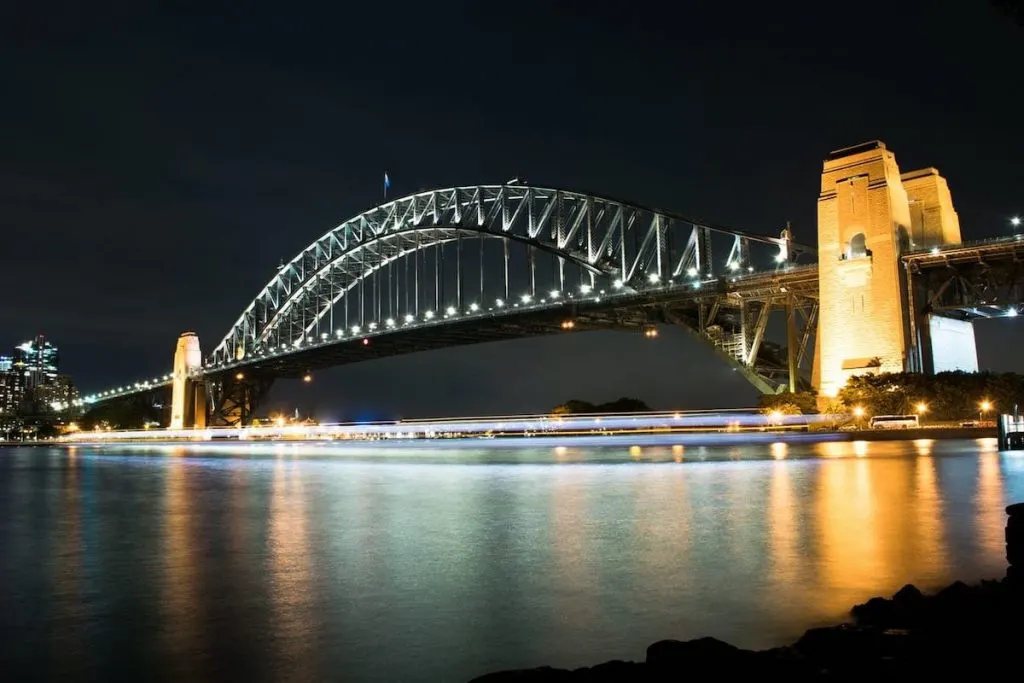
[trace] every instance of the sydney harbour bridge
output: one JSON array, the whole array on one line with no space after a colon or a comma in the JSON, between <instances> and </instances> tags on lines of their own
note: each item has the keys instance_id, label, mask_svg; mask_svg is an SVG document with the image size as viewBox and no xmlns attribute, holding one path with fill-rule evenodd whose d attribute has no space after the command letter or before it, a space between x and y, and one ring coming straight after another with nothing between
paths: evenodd
<instances>
[{"instance_id":1,"label":"sydney harbour bridge","mask_svg":"<svg viewBox=\"0 0 1024 683\"><path fill-rule=\"evenodd\" d=\"M628 328L651 337L660 325L677 325L703 341L761 392L799 391L822 385L811 351L820 330L819 246L847 228L823 224L820 196L817 247L795 241L788 227L775 235L757 235L594 194L511 181L502 185L465 186L423 191L383 203L332 228L282 265L207 354L202 354L197 337L183 334L172 372L84 396L85 406L128 400L166 402L173 392L172 426L246 425L276 378L306 378L319 369L424 350L523 337ZM968 324L977 317L1016 314L1021 297L1023 243L1015 236L967 245L936 227L941 207L919 206L920 217L908 216L890 239L867 228L867 241L877 245L862 255L882 265L888 240L897 244L892 256L902 297L896 301L908 327L900 369L934 371L933 341L920 331L933 316ZM865 228L861 232L837 246L843 283L864 270L855 250L863 246ZM880 142L834 152L830 160L850 160L866 168L888 153ZM773 317L782 323L786 343L769 343L766 336ZM870 358L880 368L888 346ZM918 180L907 179L911 194Z\"/></svg>"}]
</instances>

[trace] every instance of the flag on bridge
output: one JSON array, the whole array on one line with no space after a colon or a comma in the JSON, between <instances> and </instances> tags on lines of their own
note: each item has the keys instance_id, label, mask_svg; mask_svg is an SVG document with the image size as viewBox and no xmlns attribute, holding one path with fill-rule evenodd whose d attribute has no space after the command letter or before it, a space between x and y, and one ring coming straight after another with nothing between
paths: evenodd
<instances>
[{"instance_id":1,"label":"flag on bridge","mask_svg":"<svg viewBox=\"0 0 1024 683\"><path fill-rule=\"evenodd\" d=\"M387 172L385 172L383 181L384 193L385 200L387 195L387 191L389 190L391 185L389 177Z\"/></svg>"}]
</instances>

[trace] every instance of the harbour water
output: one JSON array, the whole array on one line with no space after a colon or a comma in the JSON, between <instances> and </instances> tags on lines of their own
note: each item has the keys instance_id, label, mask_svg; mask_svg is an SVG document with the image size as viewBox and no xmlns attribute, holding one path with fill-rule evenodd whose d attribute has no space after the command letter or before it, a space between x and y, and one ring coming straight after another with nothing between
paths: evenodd
<instances>
[{"instance_id":1,"label":"harbour water","mask_svg":"<svg viewBox=\"0 0 1024 683\"><path fill-rule=\"evenodd\" d=\"M582 442L533 447L524 442L342 448L296 446L64 448L0 448L0 667L4 680L291 681L463 681L492 670L543 665L577 667L615 658L640 659L653 640L711 635L747 648L788 643L809 627L842 621L852 604L912 582L925 589L1004 574L1004 505L1024 499L1024 454L998 453L994 439L826 442L793 441L703 446Z\"/></svg>"}]
</instances>

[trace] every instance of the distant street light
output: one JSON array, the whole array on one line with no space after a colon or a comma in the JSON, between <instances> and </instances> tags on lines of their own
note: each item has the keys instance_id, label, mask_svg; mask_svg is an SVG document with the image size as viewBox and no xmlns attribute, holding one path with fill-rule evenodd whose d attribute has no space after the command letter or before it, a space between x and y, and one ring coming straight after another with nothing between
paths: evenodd
<instances>
[{"instance_id":1,"label":"distant street light","mask_svg":"<svg viewBox=\"0 0 1024 683\"><path fill-rule=\"evenodd\" d=\"M1020 226L1022 222L1022 220L1019 216L1015 216L1010 219L1010 221L1011 225L1015 228Z\"/></svg>"},{"instance_id":2,"label":"distant street light","mask_svg":"<svg viewBox=\"0 0 1024 683\"><path fill-rule=\"evenodd\" d=\"M983 399L979 404L979 422L984 420L985 414L992 410L993 406L992 402L987 399Z\"/></svg>"},{"instance_id":3,"label":"distant street light","mask_svg":"<svg viewBox=\"0 0 1024 683\"><path fill-rule=\"evenodd\" d=\"M853 406L853 415L859 419L864 417L865 413L865 409L861 406Z\"/></svg>"},{"instance_id":4,"label":"distant street light","mask_svg":"<svg viewBox=\"0 0 1024 683\"><path fill-rule=\"evenodd\" d=\"M916 404L915 408L916 414L922 415L928 411L928 407L926 403L922 401Z\"/></svg>"}]
</instances>

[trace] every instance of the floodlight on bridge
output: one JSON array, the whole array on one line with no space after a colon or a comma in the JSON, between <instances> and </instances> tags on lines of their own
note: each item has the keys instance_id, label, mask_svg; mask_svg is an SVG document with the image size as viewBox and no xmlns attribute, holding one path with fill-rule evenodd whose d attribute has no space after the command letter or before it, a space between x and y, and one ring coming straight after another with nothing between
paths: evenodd
<instances>
[{"instance_id":1,"label":"floodlight on bridge","mask_svg":"<svg viewBox=\"0 0 1024 683\"><path fill-rule=\"evenodd\" d=\"M1006 315L1008 316L1006 317L1016 317L1018 314L1018 310L1015 306L1011 306L1007 311Z\"/></svg>"},{"instance_id":2,"label":"floodlight on bridge","mask_svg":"<svg viewBox=\"0 0 1024 683\"><path fill-rule=\"evenodd\" d=\"M529 294L524 294L520 297L522 304L527 304L531 302L533 297Z\"/></svg>"},{"instance_id":3,"label":"floodlight on bridge","mask_svg":"<svg viewBox=\"0 0 1024 683\"><path fill-rule=\"evenodd\" d=\"M505 307L505 301L501 299L497 299L495 303L496 307L501 308Z\"/></svg>"},{"instance_id":4,"label":"floodlight on bridge","mask_svg":"<svg viewBox=\"0 0 1024 683\"><path fill-rule=\"evenodd\" d=\"M1010 219L1010 221L1011 225L1016 228L1020 226L1022 222L1022 220L1019 216L1015 216Z\"/></svg>"},{"instance_id":5,"label":"floodlight on bridge","mask_svg":"<svg viewBox=\"0 0 1024 683\"><path fill-rule=\"evenodd\" d=\"M552 300L557 299L560 297L561 292L557 290L552 290L549 292L549 296Z\"/></svg>"},{"instance_id":6,"label":"floodlight on bridge","mask_svg":"<svg viewBox=\"0 0 1024 683\"><path fill-rule=\"evenodd\" d=\"M652 284L657 284L660 282L661 278L660 274L656 273L651 273L648 277L648 281Z\"/></svg>"},{"instance_id":7,"label":"floodlight on bridge","mask_svg":"<svg viewBox=\"0 0 1024 683\"><path fill-rule=\"evenodd\" d=\"M434 316L435 315L433 311L429 310L425 312L424 316L426 320L431 320Z\"/></svg>"},{"instance_id":8,"label":"floodlight on bridge","mask_svg":"<svg viewBox=\"0 0 1024 683\"><path fill-rule=\"evenodd\" d=\"M587 294L591 293L592 289L593 289L591 285L589 284L581 284L579 288L582 294L586 295Z\"/></svg>"},{"instance_id":9,"label":"floodlight on bridge","mask_svg":"<svg viewBox=\"0 0 1024 683\"><path fill-rule=\"evenodd\" d=\"M469 308L470 312L476 312L480 309L478 304L474 302L469 305Z\"/></svg>"},{"instance_id":10,"label":"floodlight on bridge","mask_svg":"<svg viewBox=\"0 0 1024 683\"><path fill-rule=\"evenodd\" d=\"M415 319L415 317L411 314L405 314L404 319L405 323L412 323Z\"/></svg>"},{"instance_id":11,"label":"floodlight on bridge","mask_svg":"<svg viewBox=\"0 0 1024 683\"><path fill-rule=\"evenodd\" d=\"M456 308L452 306L448 306L446 309L446 315L449 316L453 316L457 314Z\"/></svg>"}]
</instances>

